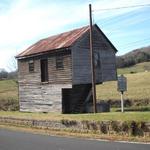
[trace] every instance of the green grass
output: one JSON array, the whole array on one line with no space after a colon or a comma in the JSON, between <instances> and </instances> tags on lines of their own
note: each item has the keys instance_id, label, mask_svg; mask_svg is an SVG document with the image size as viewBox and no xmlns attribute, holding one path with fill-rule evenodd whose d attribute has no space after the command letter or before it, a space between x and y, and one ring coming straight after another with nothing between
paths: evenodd
<instances>
[{"instance_id":1,"label":"green grass","mask_svg":"<svg viewBox=\"0 0 150 150\"><path fill-rule=\"evenodd\" d=\"M139 63L135 65L130 67L122 68L118 69L118 74L125 74L134 73L141 72L150 71L150 62L142 62L144 63Z\"/></svg>"},{"instance_id":2,"label":"green grass","mask_svg":"<svg viewBox=\"0 0 150 150\"><path fill-rule=\"evenodd\" d=\"M133 121L131 120L140 121L145 121L149 122L150 120L150 113L148 112L128 112L122 113L118 112L106 113L88 114L69 114L51 113L43 114L45 113L32 113L14 112L0 111L0 116L7 117L21 118L30 119L47 120L63 120L61 119L75 120L79 121L84 120L104 121L114 120L123 121Z\"/></svg>"},{"instance_id":3,"label":"green grass","mask_svg":"<svg viewBox=\"0 0 150 150\"><path fill-rule=\"evenodd\" d=\"M15 80L1 80L0 83L0 100L6 100L11 99L18 100L18 89L17 84Z\"/></svg>"},{"instance_id":4,"label":"green grass","mask_svg":"<svg viewBox=\"0 0 150 150\"><path fill-rule=\"evenodd\" d=\"M125 92L124 97L125 99L140 100L146 99L150 99L150 72L139 72L141 73L132 74L128 74L124 75L127 77L127 92ZM97 99L103 100L107 100L111 99L114 100L120 100L120 94L117 90L117 81L113 81L109 82L105 82L104 84L99 85L98 84L96 88L97 92Z\"/></svg>"}]
</instances>

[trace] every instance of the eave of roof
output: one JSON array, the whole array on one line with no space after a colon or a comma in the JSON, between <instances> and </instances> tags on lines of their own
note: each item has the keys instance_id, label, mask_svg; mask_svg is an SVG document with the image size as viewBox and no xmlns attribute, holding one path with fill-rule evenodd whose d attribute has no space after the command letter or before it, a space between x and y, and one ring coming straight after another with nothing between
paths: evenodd
<instances>
[{"instance_id":1,"label":"eave of roof","mask_svg":"<svg viewBox=\"0 0 150 150\"><path fill-rule=\"evenodd\" d=\"M54 50L58 49L67 48L73 45L73 43L77 41L81 36L89 30L89 26L86 26L84 27L70 31L66 32L56 35L43 39L34 44L28 48L24 51L17 55L16 58L28 57L28 56L37 54L42 53L48 52Z\"/></svg>"},{"instance_id":2,"label":"eave of roof","mask_svg":"<svg viewBox=\"0 0 150 150\"><path fill-rule=\"evenodd\" d=\"M56 50L65 49L66 49L72 46L84 33L88 32L90 28L89 26L85 26L85 27L80 28L66 32L43 39L34 44L28 48L27 49L16 56L17 59L21 59L23 58L35 56L39 55ZM97 25L97 24L92 25L95 26L99 31L105 38L110 44L114 50L116 53L117 51L117 50L111 42L102 31Z\"/></svg>"}]
</instances>

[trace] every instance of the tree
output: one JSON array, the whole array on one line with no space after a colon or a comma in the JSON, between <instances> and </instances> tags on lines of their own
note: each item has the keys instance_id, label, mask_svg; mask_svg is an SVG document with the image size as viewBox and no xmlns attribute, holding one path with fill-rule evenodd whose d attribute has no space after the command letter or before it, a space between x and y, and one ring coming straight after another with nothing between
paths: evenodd
<instances>
[{"instance_id":1,"label":"tree","mask_svg":"<svg viewBox=\"0 0 150 150\"><path fill-rule=\"evenodd\" d=\"M0 72L0 80L5 79L7 79L8 75L8 73L5 69L1 69Z\"/></svg>"},{"instance_id":2,"label":"tree","mask_svg":"<svg viewBox=\"0 0 150 150\"><path fill-rule=\"evenodd\" d=\"M17 66L17 62L15 58L16 57L11 57L8 62L7 67L10 71L10 72L14 72L17 71L18 67Z\"/></svg>"}]
</instances>

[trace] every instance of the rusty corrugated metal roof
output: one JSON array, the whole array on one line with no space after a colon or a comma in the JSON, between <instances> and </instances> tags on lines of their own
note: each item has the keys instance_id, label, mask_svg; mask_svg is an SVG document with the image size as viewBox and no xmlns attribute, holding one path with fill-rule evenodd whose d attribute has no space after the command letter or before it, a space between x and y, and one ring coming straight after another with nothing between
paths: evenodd
<instances>
[{"instance_id":1,"label":"rusty corrugated metal roof","mask_svg":"<svg viewBox=\"0 0 150 150\"><path fill-rule=\"evenodd\" d=\"M67 32L66 32L53 36L43 39L34 44L18 55L16 56L17 58L22 57L24 57L32 55L46 52L57 49L70 47L76 40L80 38L83 34L89 30L89 26L86 26L84 27Z\"/></svg>"}]
</instances>

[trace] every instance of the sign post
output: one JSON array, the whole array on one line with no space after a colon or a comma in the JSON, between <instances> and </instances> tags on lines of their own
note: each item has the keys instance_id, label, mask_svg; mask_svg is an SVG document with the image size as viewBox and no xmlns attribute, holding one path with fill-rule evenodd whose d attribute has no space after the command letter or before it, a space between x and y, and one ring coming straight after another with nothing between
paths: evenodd
<instances>
[{"instance_id":1,"label":"sign post","mask_svg":"<svg viewBox=\"0 0 150 150\"><path fill-rule=\"evenodd\" d=\"M121 92L121 112L124 112L124 105L123 96L123 92Z\"/></svg>"},{"instance_id":2,"label":"sign post","mask_svg":"<svg viewBox=\"0 0 150 150\"><path fill-rule=\"evenodd\" d=\"M121 92L121 112L124 112L124 108L123 95L126 90L127 92L127 80L125 76L121 75L118 77L118 91Z\"/></svg>"}]
</instances>

